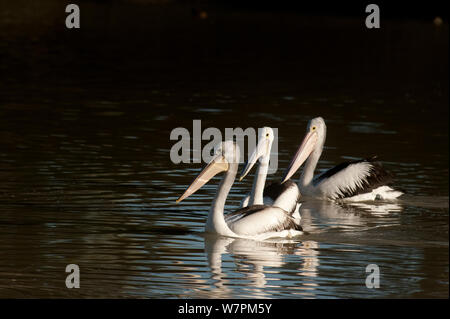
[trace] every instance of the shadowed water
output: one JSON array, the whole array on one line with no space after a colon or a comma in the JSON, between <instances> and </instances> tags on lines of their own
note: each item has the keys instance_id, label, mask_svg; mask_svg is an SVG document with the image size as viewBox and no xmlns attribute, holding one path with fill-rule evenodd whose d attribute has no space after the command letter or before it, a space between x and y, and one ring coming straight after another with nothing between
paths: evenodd
<instances>
[{"instance_id":1,"label":"shadowed water","mask_svg":"<svg viewBox=\"0 0 450 319\"><path fill-rule=\"evenodd\" d=\"M159 20L161 34L180 40L169 45L165 36L143 48L136 58L115 63L98 57L108 51L87 35L73 44L57 41L54 34L38 35L38 41L29 44L32 53L20 51L4 33L2 74L0 95L0 297L179 298L335 298L448 297L448 75L442 72L448 68L448 24L438 31L424 22L391 22L389 31L366 41L360 31L351 31L355 21L344 19L337 30L333 19L316 28L318 20L306 17L299 25L296 16L288 15L282 20L261 14L256 17L236 14L233 21L218 13L212 30L184 17L175 31ZM204 223L219 180L218 176L178 206L175 202L204 164L174 164L169 159L171 129L184 126L192 133L192 119L202 119L202 128L251 127L278 127L279 170L267 179L279 180L303 137L308 119L321 115L327 123L327 142L317 172L323 171L345 160L377 155L387 169L396 175L394 186L406 193L397 203L345 204L317 201L304 202L300 211L305 234L295 239L258 241L215 237L204 233ZM253 172L243 182L234 184L225 207L233 211L251 187ZM77 263L81 272L81 289L67 289L65 266ZM380 266L380 289L368 289L365 284L367 264ZM349 48L321 62L328 48L315 39L326 34L330 46ZM306 37L303 53L292 53L290 41L297 41L292 25ZM78 41L92 45L90 50L81 50L82 60L65 49ZM254 30L236 33L248 20L266 28L265 38ZM184 58L170 53L188 43ZM31 59L36 67L29 69L21 63ZM370 43L383 50L365 52ZM344 33L362 41L351 44ZM267 40L282 47L265 46ZM221 41L212 40L211 34L220 36ZM183 39L183 27L190 26ZM129 48L117 48L127 55ZM204 39L190 35L193 30ZM122 37L127 32L114 29ZM66 70L65 58L72 67ZM258 35L250 41L247 35Z\"/></svg>"}]
</instances>

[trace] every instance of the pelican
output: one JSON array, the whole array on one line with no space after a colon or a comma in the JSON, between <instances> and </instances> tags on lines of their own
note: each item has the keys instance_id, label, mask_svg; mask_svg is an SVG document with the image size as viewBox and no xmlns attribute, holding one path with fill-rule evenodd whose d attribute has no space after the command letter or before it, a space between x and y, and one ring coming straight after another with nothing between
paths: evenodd
<instances>
[{"instance_id":1,"label":"pelican","mask_svg":"<svg viewBox=\"0 0 450 319\"><path fill-rule=\"evenodd\" d=\"M176 201L178 203L195 192L205 184L213 177L219 173L226 172L214 198L209 212L205 228L206 232L215 233L222 236L235 237L258 239L264 239L272 237L291 237L302 234L301 228L290 214L281 208L262 205L257 205L249 206L226 215L224 215L225 202L236 176L238 168L240 151L238 145L231 141L226 141L220 143L216 149L215 156L186 190Z\"/></svg>"},{"instance_id":2,"label":"pelican","mask_svg":"<svg viewBox=\"0 0 450 319\"><path fill-rule=\"evenodd\" d=\"M304 139L291 162L282 181L282 183L288 180L306 160L306 163L299 180L298 185L303 196L325 199L336 200L363 201L379 199L395 199L404 193L397 191L386 185L392 180L392 175L384 170L380 162L376 162L376 157L365 159L346 162L342 163L318 176L313 179L313 174L323 149L326 136L326 126L323 118L318 117L309 121Z\"/></svg>"},{"instance_id":3,"label":"pelican","mask_svg":"<svg viewBox=\"0 0 450 319\"><path fill-rule=\"evenodd\" d=\"M274 139L273 129L269 127L263 127L260 131L258 139L258 144L253 153L252 153L243 169L239 180L241 181L249 172L259 159L259 164L255 176L251 193L244 198L241 207L245 207L249 205L266 205L279 207L288 212L293 214L299 224L300 216L298 211L299 207L300 192L297 185L291 181L282 184L278 182L270 185L264 188L269 166L269 162L272 144Z\"/></svg>"}]
</instances>

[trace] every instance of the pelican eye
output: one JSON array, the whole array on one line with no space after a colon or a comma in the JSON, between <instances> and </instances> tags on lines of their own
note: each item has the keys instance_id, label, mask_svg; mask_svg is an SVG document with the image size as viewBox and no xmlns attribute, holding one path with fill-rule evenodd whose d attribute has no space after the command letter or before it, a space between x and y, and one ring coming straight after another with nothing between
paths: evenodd
<instances>
[{"instance_id":1,"label":"pelican eye","mask_svg":"<svg viewBox=\"0 0 450 319\"><path fill-rule=\"evenodd\" d=\"M312 129L313 131L316 130L316 126L313 126Z\"/></svg>"},{"instance_id":2,"label":"pelican eye","mask_svg":"<svg viewBox=\"0 0 450 319\"><path fill-rule=\"evenodd\" d=\"M266 137L269 137L269 133L268 134L267 132Z\"/></svg>"}]
</instances>

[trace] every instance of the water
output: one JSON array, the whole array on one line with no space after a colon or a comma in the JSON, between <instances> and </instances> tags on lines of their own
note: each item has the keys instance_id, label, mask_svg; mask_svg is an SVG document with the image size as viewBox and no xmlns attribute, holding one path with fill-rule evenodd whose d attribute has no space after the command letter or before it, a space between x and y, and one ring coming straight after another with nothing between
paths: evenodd
<instances>
[{"instance_id":1,"label":"water","mask_svg":"<svg viewBox=\"0 0 450 319\"><path fill-rule=\"evenodd\" d=\"M448 298L448 25L437 28L425 21L389 21L383 32L368 36L354 19L304 17L289 13L265 14L213 11L207 21L196 20L179 7L154 9L116 5L93 5L114 21L121 13L155 17L150 27L138 19L117 25L91 16L85 19L85 30L76 35L55 29L58 20L47 19L50 28L23 26L12 33L1 33L0 124L0 297L131 298ZM396 174L395 187L407 193L398 203L347 205L316 201L304 203L301 208L304 236L290 240L255 241L214 237L203 232L209 205L219 179L215 179L191 197L176 206L175 201L198 173L203 164L173 164L169 157L171 129L182 126L192 132L192 119L202 119L202 127L254 127L271 126L279 129L279 171L268 180L279 180L302 138L308 119L319 115L325 118L328 132L326 146L319 165L319 172L348 159L378 155L387 169ZM226 208L233 211L252 183L252 176L233 186ZM81 289L65 288L65 266L73 263L81 267ZM366 289L366 265L378 264L381 274L379 289ZM15 10L2 10L4 24L19 21ZM176 26L157 16L155 12L178 18ZM34 21L33 12L28 12L28 21Z\"/></svg>"}]
</instances>

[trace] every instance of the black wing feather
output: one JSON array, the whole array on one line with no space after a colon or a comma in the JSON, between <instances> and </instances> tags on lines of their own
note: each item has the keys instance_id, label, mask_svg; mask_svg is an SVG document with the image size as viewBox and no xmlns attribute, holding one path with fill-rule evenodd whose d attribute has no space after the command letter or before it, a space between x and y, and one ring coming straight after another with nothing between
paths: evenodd
<instances>
[{"instance_id":1,"label":"black wing feather","mask_svg":"<svg viewBox=\"0 0 450 319\"><path fill-rule=\"evenodd\" d=\"M227 219L232 217L239 216L241 217L239 218L243 218L245 217L253 214L256 213L261 210L267 208L271 207L267 205L251 205L253 206L249 206L241 208L233 212L227 214L226 217Z\"/></svg>"},{"instance_id":2,"label":"black wing feather","mask_svg":"<svg viewBox=\"0 0 450 319\"><path fill-rule=\"evenodd\" d=\"M264 192L262 196L271 198L274 201L282 194L289 189L293 187L298 188L297 184L295 183L291 180L287 180L287 181L283 183L277 182L273 182L264 188ZM296 203L299 203L301 196L299 191L296 200L296 202L292 207L289 212L290 214L294 213L294 212L296 208Z\"/></svg>"},{"instance_id":3,"label":"black wing feather","mask_svg":"<svg viewBox=\"0 0 450 319\"><path fill-rule=\"evenodd\" d=\"M234 221L239 220L253 214L258 212L266 208L274 208L267 205L251 205L253 206L244 207L237 210L231 213L227 214L225 218L227 221L231 219L236 218ZM284 223L270 229L266 229L266 231L277 231L275 232L291 229L302 231L303 230L301 226L295 223L295 220L286 212L280 208L276 208L281 210L286 214L286 218Z\"/></svg>"},{"instance_id":4,"label":"black wing feather","mask_svg":"<svg viewBox=\"0 0 450 319\"><path fill-rule=\"evenodd\" d=\"M296 187L297 185L291 180L287 180L287 181L283 183L277 182L273 182L264 188L264 191L263 196L265 197L269 197L274 201L284 192L288 189L292 187ZM297 202L300 200L300 193L299 195L299 199L298 197Z\"/></svg>"},{"instance_id":5,"label":"black wing feather","mask_svg":"<svg viewBox=\"0 0 450 319\"><path fill-rule=\"evenodd\" d=\"M338 198L345 198L371 192L375 189L381 186L390 184L393 179L393 174L385 170L380 162L376 160L378 156L373 156L373 157L365 159L344 162L328 170L314 179L313 183L315 187L316 186L326 179L338 173L348 167L348 166L364 162L368 162L371 168L370 169L369 174L362 182L362 186L352 190L350 189L341 189L341 193Z\"/></svg>"}]
</instances>

